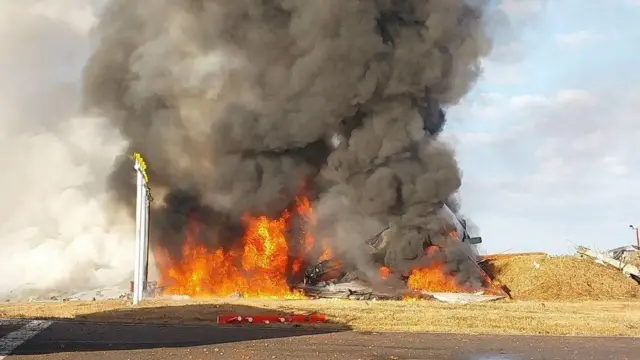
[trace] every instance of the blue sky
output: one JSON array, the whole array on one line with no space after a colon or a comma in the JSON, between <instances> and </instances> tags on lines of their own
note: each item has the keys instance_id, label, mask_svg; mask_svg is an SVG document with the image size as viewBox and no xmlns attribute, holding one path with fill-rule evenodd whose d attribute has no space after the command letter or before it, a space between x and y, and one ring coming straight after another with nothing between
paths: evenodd
<instances>
[{"instance_id":1,"label":"blue sky","mask_svg":"<svg viewBox=\"0 0 640 360\"><path fill-rule=\"evenodd\" d=\"M640 53L640 0L581 1L577 0L503 0L501 6L511 25L496 27L497 41L492 57L485 62L485 72L471 94L448 112L449 116L446 137L455 145L464 177L461 195L463 211L479 228L487 252L546 251L552 253L574 252L573 243L603 249L635 243L635 236L628 224L640 225L640 158L635 156L640 149L640 72L637 66Z\"/></svg>"}]
</instances>

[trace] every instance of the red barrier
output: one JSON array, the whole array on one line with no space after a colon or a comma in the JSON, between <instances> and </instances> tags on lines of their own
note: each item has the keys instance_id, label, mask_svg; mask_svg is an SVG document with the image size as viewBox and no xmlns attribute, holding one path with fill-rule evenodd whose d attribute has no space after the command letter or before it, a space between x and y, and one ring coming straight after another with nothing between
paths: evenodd
<instances>
[{"instance_id":1,"label":"red barrier","mask_svg":"<svg viewBox=\"0 0 640 360\"><path fill-rule=\"evenodd\" d=\"M217 324L259 324L282 323L326 323L326 316L321 314L314 314L312 315L219 315L217 318Z\"/></svg>"}]
</instances>

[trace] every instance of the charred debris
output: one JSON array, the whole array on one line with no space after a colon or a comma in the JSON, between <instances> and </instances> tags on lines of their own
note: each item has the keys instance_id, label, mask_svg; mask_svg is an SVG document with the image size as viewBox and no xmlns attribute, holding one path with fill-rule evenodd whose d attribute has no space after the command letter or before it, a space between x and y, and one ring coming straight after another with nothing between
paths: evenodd
<instances>
[{"instance_id":1,"label":"charred debris","mask_svg":"<svg viewBox=\"0 0 640 360\"><path fill-rule=\"evenodd\" d=\"M400 274L394 282L374 284L366 280L366 276L355 266L350 266L348 262L343 261L340 254L331 258L321 261L306 268L303 282L295 287L302 290L309 296L319 298L344 298L360 300L378 299L382 300L401 299L408 296L418 298L431 298L432 294L414 292L405 287L410 274ZM466 221L453 213L447 204L442 204L444 214L448 214L452 227L443 226L443 233L455 234L457 240L466 245L472 250L469 254L469 261L476 264L476 254L475 245L482 243L482 237L472 237L467 230ZM384 268L384 233L390 229L388 227L374 235L366 241L363 250L367 252L373 263ZM425 252L432 244L427 237L422 245Z\"/></svg>"}]
</instances>

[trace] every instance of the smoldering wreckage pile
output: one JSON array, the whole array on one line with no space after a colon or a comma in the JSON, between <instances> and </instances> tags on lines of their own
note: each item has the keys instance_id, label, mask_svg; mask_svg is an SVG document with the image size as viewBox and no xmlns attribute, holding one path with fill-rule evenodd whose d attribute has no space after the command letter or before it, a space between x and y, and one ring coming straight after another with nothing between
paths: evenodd
<instances>
[{"instance_id":1,"label":"smoldering wreckage pile","mask_svg":"<svg viewBox=\"0 0 640 360\"><path fill-rule=\"evenodd\" d=\"M453 151L438 137L446 123L445 108L459 102L479 77L481 61L492 49L487 28L488 1L446 0L297 1L287 0L167 0L141 5L137 2L113 0L106 5L96 32L101 41L86 65L83 78L86 110L106 117L130 142L109 179L118 206L128 207L133 218L135 190L130 154L137 151L146 157L153 198L150 225L153 266L158 272L158 288L148 292L199 297L272 297L285 298L328 297L396 299L439 296L443 293L481 294L490 299L507 297L507 291L481 268L474 245L481 240L470 235L455 199L462 179Z\"/></svg>"}]
</instances>

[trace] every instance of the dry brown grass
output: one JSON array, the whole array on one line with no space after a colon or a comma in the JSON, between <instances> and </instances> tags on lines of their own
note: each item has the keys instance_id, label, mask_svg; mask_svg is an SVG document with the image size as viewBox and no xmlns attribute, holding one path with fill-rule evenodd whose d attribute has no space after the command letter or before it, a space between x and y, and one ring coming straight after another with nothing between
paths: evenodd
<instances>
[{"instance_id":1,"label":"dry brown grass","mask_svg":"<svg viewBox=\"0 0 640 360\"><path fill-rule=\"evenodd\" d=\"M623 299L640 299L640 286L634 281L615 269L598 264L592 260L569 256L526 255L522 255L497 257L489 260L485 267L490 274L511 290L511 294L515 299L526 300L560 301L567 300L600 300Z\"/></svg>"},{"instance_id":2,"label":"dry brown grass","mask_svg":"<svg viewBox=\"0 0 640 360\"><path fill-rule=\"evenodd\" d=\"M217 315L228 313L307 313L318 312L326 314L334 326L341 326L359 330L382 331L404 331L503 334L578 335L640 336L640 301L560 302L508 301L480 304L456 305L427 301L360 301L338 300L219 300L183 301L153 300L134 307L119 301L51 303L9 303L0 305L0 317L21 318L55 318L99 321L194 324L215 323Z\"/></svg>"},{"instance_id":3,"label":"dry brown grass","mask_svg":"<svg viewBox=\"0 0 640 360\"><path fill-rule=\"evenodd\" d=\"M590 260L567 256L551 257L541 254L522 254L515 256L497 256L484 263L497 280L509 287L515 300L480 304L456 305L427 301L359 301L337 300L274 300L218 299L181 301L155 300L134 306L118 301L71 302L59 303L8 303L0 305L0 318L44 318L143 323L214 324L217 316L222 314L297 313L309 313L318 312L326 314L333 326L372 331L406 331L495 334L634 336L640 337L640 286L616 270L597 264Z\"/></svg>"}]
</instances>

